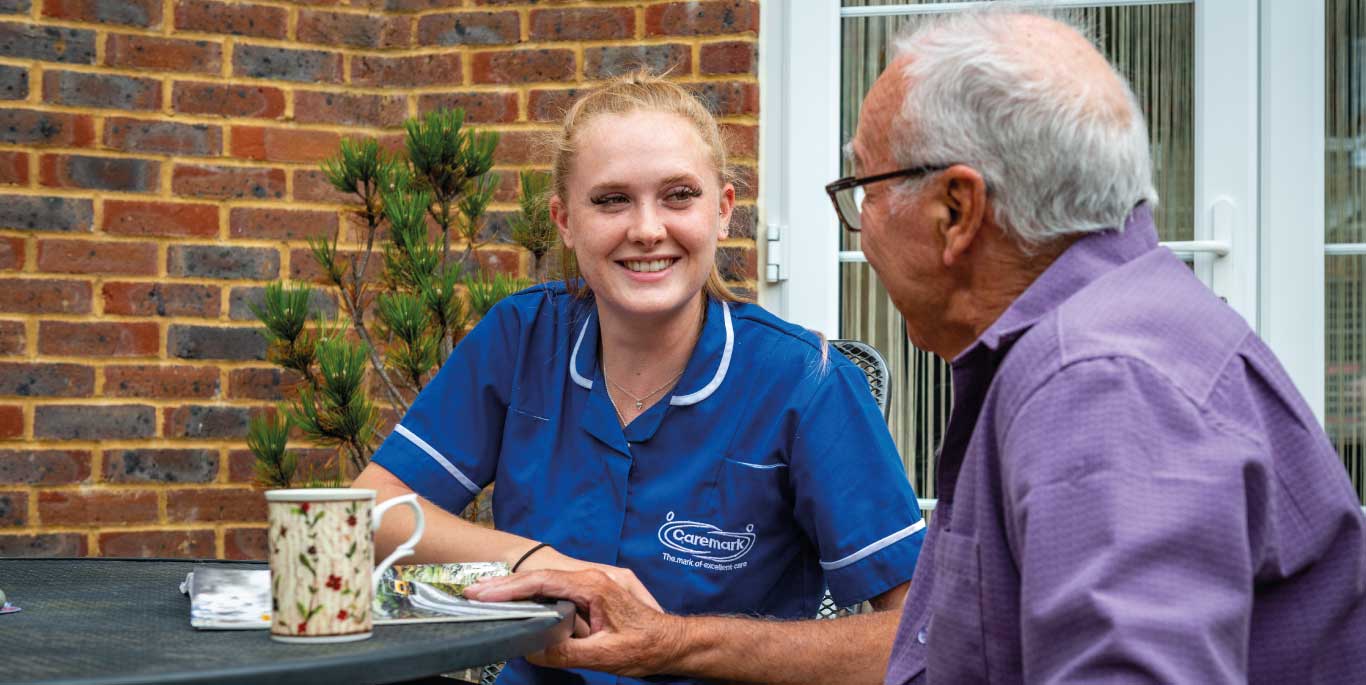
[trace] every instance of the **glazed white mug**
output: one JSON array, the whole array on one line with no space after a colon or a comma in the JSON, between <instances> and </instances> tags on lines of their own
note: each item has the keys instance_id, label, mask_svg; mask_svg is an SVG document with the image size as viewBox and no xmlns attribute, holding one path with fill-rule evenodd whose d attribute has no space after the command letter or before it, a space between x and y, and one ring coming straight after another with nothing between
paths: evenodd
<instances>
[{"instance_id":1,"label":"glazed white mug","mask_svg":"<svg viewBox=\"0 0 1366 685\"><path fill-rule=\"evenodd\" d=\"M283 642L319 643L361 640L372 636L372 603L379 576L399 559L412 554L425 529L424 518L415 494L402 495L375 506L376 490L351 488L277 489L265 492L269 513L268 545L272 595L270 638ZM373 534L388 510L400 504L410 506L416 519L413 534L377 566L373 564L374 552Z\"/></svg>"}]
</instances>

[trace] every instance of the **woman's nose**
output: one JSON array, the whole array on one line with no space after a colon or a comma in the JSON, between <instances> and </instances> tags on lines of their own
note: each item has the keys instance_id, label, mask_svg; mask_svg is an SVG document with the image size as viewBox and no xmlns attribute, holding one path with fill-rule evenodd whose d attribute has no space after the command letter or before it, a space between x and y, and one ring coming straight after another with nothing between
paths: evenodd
<instances>
[{"instance_id":1,"label":"woman's nose","mask_svg":"<svg viewBox=\"0 0 1366 685\"><path fill-rule=\"evenodd\" d=\"M648 246L652 246L663 240L667 236L667 231L658 215L652 212L641 212L629 231L627 237L630 241Z\"/></svg>"}]
</instances>

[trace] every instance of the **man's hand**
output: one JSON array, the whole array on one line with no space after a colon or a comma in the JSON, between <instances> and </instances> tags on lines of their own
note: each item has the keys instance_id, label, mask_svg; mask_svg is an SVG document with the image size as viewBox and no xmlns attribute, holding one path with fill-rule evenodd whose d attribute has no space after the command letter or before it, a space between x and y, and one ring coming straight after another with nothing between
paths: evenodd
<instances>
[{"instance_id":1,"label":"man's hand","mask_svg":"<svg viewBox=\"0 0 1366 685\"><path fill-rule=\"evenodd\" d=\"M484 579L466 589L465 596L477 601L505 601L541 597L551 597L572 601L591 632L587 637L572 637L527 658L537 665L558 668L584 668L637 677L665 672L676 656L673 652L683 642L684 622L677 617L661 612L656 605L648 606L607 573L597 569L575 572L551 571L520 572L508 577Z\"/></svg>"},{"instance_id":2,"label":"man's hand","mask_svg":"<svg viewBox=\"0 0 1366 685\"><path fill-rule=\"evenodd\" d=\"M657 611L663 611L663 609L644 585L630 569L584 561L563 554L551 547L545 547L525 559L518 569L518 576L528 571L547 570L571 572L597 570L627 591L640 602Z\"/></svg>"}]
</instances>

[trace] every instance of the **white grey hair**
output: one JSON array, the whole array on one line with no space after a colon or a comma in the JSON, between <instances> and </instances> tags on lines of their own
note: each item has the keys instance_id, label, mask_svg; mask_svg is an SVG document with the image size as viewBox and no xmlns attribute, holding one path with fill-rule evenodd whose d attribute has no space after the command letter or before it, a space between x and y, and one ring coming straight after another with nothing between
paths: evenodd
<instances>
[{"instance_id":1,"label":"white grey hair","mask_svg":"<svg viewBox=\"0 0 1366 685\"><path fill-rule=\"evenodd\" d=\"M895 53L913 55L904 72L906 90L900 115L891 132L893 154L901 166L961 163L981 173L991 194L995 221L1027 251L1066 235L1122 226L1125 218L1139 202L1157 203L1147 132L1139 104L1125 78L1110 68L1123 87L1127 116L1116 116L1115 108L1098 99L1098 91L1022 55L1018 8L957 11L926 21L895 41ZM1064 22L1086 36L1088 32L1054 13L1031 12Z\"/></svg>"}]
</instances>

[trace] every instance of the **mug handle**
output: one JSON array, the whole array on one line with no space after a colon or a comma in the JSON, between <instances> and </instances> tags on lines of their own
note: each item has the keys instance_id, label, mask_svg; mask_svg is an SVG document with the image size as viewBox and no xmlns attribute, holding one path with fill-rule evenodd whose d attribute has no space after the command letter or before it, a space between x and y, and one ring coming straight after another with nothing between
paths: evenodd
<instances>
[{"instance_id":1,"label":"mug handle","mask_svg":"<svg viewBox=\"0 0 1366 685\"><path fill-rule=\"evenodd\" d=\"M425 528L424 516L415 492L390 499L376 506L372 513L371 533L377 530L380 525L384 513L393 507L402 504L408 505L413 511L415 518L415 529L411 536L375 567L372 576L372 595L376 591L383 572L387 570L400 558L413 555L415 546L422 536Z\"/></svg>"}]
</instances>

